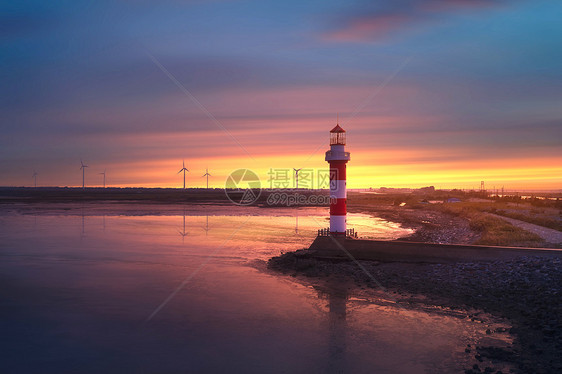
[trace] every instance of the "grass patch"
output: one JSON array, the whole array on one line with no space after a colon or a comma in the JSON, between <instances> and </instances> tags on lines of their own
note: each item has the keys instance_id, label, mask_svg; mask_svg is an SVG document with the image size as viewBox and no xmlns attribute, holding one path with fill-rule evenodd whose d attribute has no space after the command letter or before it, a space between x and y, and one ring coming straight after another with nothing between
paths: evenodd
<instances>
[{"instance_id":1,"label":"grass patch","mask_svg":"<svg viewBox=\"0 0 562 374\"><path fill-rule=\"evenodd\" d=\"M471 229L482 233L481 238L474 244L501 246L508 246L520 244L523 244L531 246L540 244L543 240L540 236L517 227L499 218L498 218L481 213L480 214L476 214L469 218Z\"/></svg>"},{"instance_id":2,"label":"grass patch","mask_svg":"<svg viewBox=\"0 0 562 374\"><path fill-rule=\"evenodd\" d=\"M463 202L461 203L432 205L431 208L439 211L468 219L470 228L475 231L481 233L481 237L475 244L483 245L506 246L539 246L543 243L543 239L537 235L515 226L499 218L488 215L487 211L492 211L498 213L494 210L490 210L490 203L479 203Z\"/></svg>"},{"instance_id":3,"label":"grass patch","mask_svg":"<svg viewBox=\"0 0 562 374\"><path fill-rule=\"evenodd\" d=\"M522 207L518 212L510 211L505 211L508 207L504 203L476 202L460 202L462 203L444 204L440 204L436 205L436 208L441 211L463 217L470 218L471 216L480 212L487 212L507 217L549 228L562 231L562 222L556 219L537 215L543 213L543 210L533 209L528 210Z\"/></svg>"}]
</instances>

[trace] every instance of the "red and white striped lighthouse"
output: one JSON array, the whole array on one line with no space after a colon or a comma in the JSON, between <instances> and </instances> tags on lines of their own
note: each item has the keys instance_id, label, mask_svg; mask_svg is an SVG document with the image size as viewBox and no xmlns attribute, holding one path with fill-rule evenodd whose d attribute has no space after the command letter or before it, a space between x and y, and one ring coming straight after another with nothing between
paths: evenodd
<instances>
[{"instance_id":1,"label":"red and white striped lighthouse","mask_svg":"<svg viewBox=\"0 0 562 374\"><path fill-rule=\"evenodd\" d=\"M350 158L350 153L345 151L346 137L346 131L337 124L330 132L330 150L326 152L325 159L330 164L330 235L337 236L346 236L346 216L347 212L346 201L347 197L346 186L346 165Z\"/></svg>"}]
</instances>

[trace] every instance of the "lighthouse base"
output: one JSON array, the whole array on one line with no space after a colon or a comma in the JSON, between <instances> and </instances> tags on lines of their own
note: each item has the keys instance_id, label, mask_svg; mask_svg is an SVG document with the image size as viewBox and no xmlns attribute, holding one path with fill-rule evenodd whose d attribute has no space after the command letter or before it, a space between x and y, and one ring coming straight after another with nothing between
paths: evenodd
<instances>
[{"instance_id":1,"label":"lighthouse base","mask_svg":"<svg viewBox=\"0 0 562 374\"><path fill-rule=\"evenodd\" d=\"M512 260L524 256L543 256L555 258L562 258L562 250L558 249L502 247L470 245L427 243L400 241L391 241L356 239L342 237L318 236L304 253L311 258L337 260L361 260L385 262L439 263L462 262L479 262L503 260Z\"/></svg>"},{"instance_id":2,"label":"lighthouse base","mask_svg":"<svg viewBox=\"0 0 562 374\"><path fill-rule=\"evenodd\" d=\"M317 235L319 237L326 237L328 236L342 238L348 238L355 239L358 237L358 233L353 228L351 229L345 229L345 231L331 231L329 227L324 229L319 229Z\"/></svg>"}]
</instances>

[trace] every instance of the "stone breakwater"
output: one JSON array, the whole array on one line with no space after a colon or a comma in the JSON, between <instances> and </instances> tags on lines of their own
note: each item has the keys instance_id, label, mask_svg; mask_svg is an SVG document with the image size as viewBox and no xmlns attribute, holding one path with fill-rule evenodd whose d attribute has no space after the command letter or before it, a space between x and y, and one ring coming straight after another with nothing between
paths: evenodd
<instances>
[{"instance_id":1,"label":"stone breakwater","mask_svg":"<svg viewBox=\"0 0 562 374\"><path fill-rule=\"evenodd\" d=\"M306 249L270 259L268 265L271 269L295 276L319 278L342 277L351 281L360 287L378 289L378 285L372 280L371 276L396 297L399 302L406 302L408 295L424 295L426 303L449 308L466 310L477 309L508 320L512 326L510 332L515 338L513 346L508 349L499 349L491 347L467 347L466 354L471 355L480 363L485 359L500 363L510 363L516 373L562 373L562 288L562 261L558 258L526 256L517 259L477 263L423 264L381 263L370 261L359 261L370 276L352 261L334 261L311 258L306 255ZM493 366L481 367L477 363L465 373L497 372Z\"/></svg>"}]
</instances>

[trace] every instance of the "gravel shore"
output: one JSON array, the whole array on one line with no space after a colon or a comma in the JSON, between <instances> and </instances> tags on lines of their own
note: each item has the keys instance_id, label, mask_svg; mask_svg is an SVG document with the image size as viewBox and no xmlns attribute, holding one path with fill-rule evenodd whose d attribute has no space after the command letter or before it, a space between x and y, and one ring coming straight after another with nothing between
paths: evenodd
<instances>
[{"instance_id":1,"label":"gravel shore","mask_svg":"<svg viewBox=\"0 0 562 374\"><path fill-rule=\"evenodd\" d=\"M348 211L371 214L389 221L400 223L402 226L414 229L415 233L409 236L399 239L409 241L422 242L464 244L471 244L478 240L481 235L470 228L469 223L467 219L436 211L417 209L410 209L402 207L380 205L378 206L351 206Z\"/></svg>"},{"instance_id":2,"label":"gravel shore","mask_svg":"<svg viewBox=\"0 0 562 374\"><path fill-rule=\"evenodd\" d=\"M421 302L448 308L467 310L479 310L508 320L512 326L509 332L514 336L514 344L508 349L489 347L467 347L467 354L474 355L475 365L466 369L466 373L497 372L502 363L508 363L514 373L562 373L562 279L561 260L535 257L523 257L516 260L478 263L434 264L380 263L365 261L359 262L366 271L360 268L357 263L346 261L337 262L313 259L306 257L306 250L286 254L270 259L268 265L270 269L294 276L321 279L340 277L353 281L358 287L374 291L382 286L400 303L412 303ZM482 361L496 363L483 368ZM470 318L477 318L477 313L468 314Z\"/></svg>"}]
</instances>

